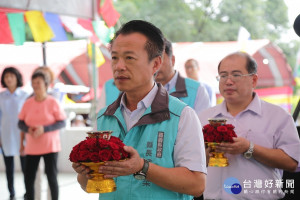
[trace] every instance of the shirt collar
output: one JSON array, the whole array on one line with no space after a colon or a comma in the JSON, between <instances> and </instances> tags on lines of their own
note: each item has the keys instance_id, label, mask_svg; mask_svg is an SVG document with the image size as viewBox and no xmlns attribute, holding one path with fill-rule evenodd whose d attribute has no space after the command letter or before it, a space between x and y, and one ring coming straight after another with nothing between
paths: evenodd
<instances>
[{"instance_id":1,"label":"shirt collar","mask_svg":"<svg viewBox=\"0 0 300 200\"><path fill-rule=\"evenodd\" d=\"M258 94L254 92L253 91L253 96L254 96L253 100L251 102L245 110L245 111L249 110L259 115L262 115L261 100L259 98Z\"/></svg>"},{"instance_id":2,"label":"shirt collar","mask_svg":"<svg viewBox=\"0 0 300 200\"><path fill-rule=\"evenodd\" d=\"M170 119L169 102L169 96L166 90L161 84L157 84L157 90L157 91L154 98L152 103L151 104L151 112L148 114L142 117L135 125L136 126L147 124L152 124L161 122ZM113 116L118 108L120 107L121 98L124 92L118 97L118 99L117 100L107 107L107 108L103 114L105 116ZM156 90L156 89L152 88L152 89ZM101 116L97 117L100 118Z\"/></svg>"},{"instance_id":3,"label":"shirt collar","mask_svg":"<svg viewBox=\"0 0 300 200\"><path fill-rule=\"evenodd\" d=\"M9 93L11 92L7 89L5 90L5 94L8 95L16 95L17 96L21 94L21 90L18 86L15 91L13 93Z\"/></svg>"},{"instance_id":4,"label":"shirt collar","mask_svg":"<svg viewBox=\"0 0 300 200\"><path fill-rule=\"evenodd\" d=\"M253 99L244 111L243 111L240 113L250 111L259 115L262 115L261 102L257 94L258 93L253 92L254 99L253 97ZM216 117L220 115L223 116L228 116L229 114L227 110L226 101L225 99L220 105L216 105L221 107L219 108L221 109L217 109L217 112L213 115Z\"/></svg>"},{"instance_id":5,"label":"shirt collar","mask_svg":"<svg viewBox=\"0 0 300 200\"><path fill-rule=\"evenodd\" d=\"M153 101L158 90L158 87L156 83L155 82L153 87L147 95L139 102L138 101L137 108L138 109L146 108L146 109L151 106L151 104ZM124 92L121 98L120 106L121 110L125 108L127 108L125 102L125 94Z\"/></svg>"},{"instance_id":6,"label":"shirt collar","mask_svg":"<svg viewBox=\"0 0 300 200\"><path fill-rule=\"evenodd\" d=\"M166 84L163 86L166 88L167 92L171 91L175 86L177 81L178 75L178 71L175 71L175 73L171 80Z\"/></svg>"}]
</instances>

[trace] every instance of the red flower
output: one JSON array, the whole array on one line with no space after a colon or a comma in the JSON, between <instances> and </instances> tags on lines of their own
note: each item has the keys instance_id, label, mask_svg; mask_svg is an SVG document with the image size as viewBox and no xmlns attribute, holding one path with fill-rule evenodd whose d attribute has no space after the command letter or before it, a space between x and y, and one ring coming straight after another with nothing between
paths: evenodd
<instances>
[{"instance_id":1,"label":"red flower","mask_svg":"<svg viewBox=\"0 0 300 200\"><path fill-rule=\"evenodd\" d=\"M114 150L112 153L112 157L113 159L118 161L119 160L121 159L121 154L118 150Z\"/></svg>"},{"instance_id":2,"label":"red flower","mask_svg":"<svg viewBox=\"0 0 300 200\"><path fill-rule=\"evenodd\" d=\"M91 153L90 153L89 157L92 162L99 162L100 158L99 160L99 154L97 152L93 152Z\"/></svg>"},{"instance_id":3,"label":"red flower","mask_svg":"<svg viewBox=\"0 0 300 200\"><path fill-rule=\"evenodd\" d=\"M107 148L109 144L109 142L107 140L103 139L99 139L99 144L100 148Z\"/></svg>"},{"instance_id":4,"label":"red flower","mask_svg":"<svg viewBox=\"0 0 300 200\"><path fill-rule=\"evenodd\" d=\"M229 129L233 130L235 127L231 124L225 124L225 126Z\"/></svg>"},{"instance_id":5,"label":"red flower","mask_svg":"<svg viewBox=\"0 0 300 200\"><path fill-rule=\"evenodd\" d=\"M225 133L229 130L225 127L227 126L218 126L217 129L217 131L223 133Z\"/></svg>"},{"instance_id":6,"label":"red flower","mask_svg":"<svg viewBox=\"0 0 300 200\"><path fill-rule=\"evenodd\" d=\"M125 152L123 148L125 145L119 138L112 136L111 136L110 140L108 140L97 138L91 138L87 137L85 140L74 146L69 156L70 161L75 162L100 162L112 160L119 160L124 159L129 157L129 153Z\"/></svg>"},{"instance_id":7,"label":"red flower","mask_svg":"<svg viewBox=\"0 0 300 200\"><path fill-rule=\"evenodd\" d=\"M115 137L111 137L109 141L116 144L121 147L126 146L124 144L119 138Z\"/></svg>"},{"instance_id":8,"label":"red flower","mask_svg":"<svg viewBox=\"0 0 300 200\"><path fill-rule=\"evenodd\" d=\"M70 155L70 158L69 159L74 162L78 162L78 156L77 155L78 151L75 151L73 150ZM74 148L73 147L73 149L74 149Z\"/></svg>"},{"instance_id":9,"label":"red flower","mask_svg":"<svg viewBox=\"0 0 300 200\"><path fill-rule=\"evenodd\" d=\"M236 132L235 134L234 129L235 127L231 124L226 124L221 126L215 127L209 124L208 124L204 126L202 130L203 131L204 137L205 142L218 142L216 143L225 142L231 142L232 144L233 140L232 137L237 137Z\"/></svg>"},{"instance_id":10,"label":"red flower","mask_svg":"<svg viewBox=\"0 0 300 200\"><path fill-rule=\"evenodd\" d=\"M120 147L116 144L112 142L109 142L108 145L111 149L116 150L120 149L118 148Z\"/></svg>"},{"instance_id":11,"label":"red flower","mask_svg":"<svg viewBox=\"0 0 300 200\"><path fill-rule=\"evenodd\" d=\"M111 151L107 149L102 149L104 150L100 150L99 153L99 159L103 161L109 161L111 159L112 155Z\"/></svg>"},{"instance_id":12,"label":"red flower","mask_svg":"<svg viewBox=\"0 0 300 200\"><path fill-rule=\"evenodd\" d=\"M78 160L81 161L85 161L88 157L89 159L89 153L91 152L87 151L79 151L79 152Z\"/></svg>"}]
</instances>

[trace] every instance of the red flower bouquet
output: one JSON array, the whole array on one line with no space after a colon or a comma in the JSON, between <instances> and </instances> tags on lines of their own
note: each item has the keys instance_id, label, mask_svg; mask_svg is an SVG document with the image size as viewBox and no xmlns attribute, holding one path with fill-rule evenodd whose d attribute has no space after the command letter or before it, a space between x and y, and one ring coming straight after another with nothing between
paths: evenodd
<instances>
[{"instance_id":1,"label":"red flower bouquet","mask_svg":"<svg viewBox=\"0 0 300 200\"><path fill-rule=\"evenodd\" d=\"M226 124L218 126L214 126L210 124L208 124L204 126L202 130L203 132L205 142L214 142L218 143L223 142L233 142L233 137L237 137L237 136L234 130L235 127L234 126L230 124Z\"/></svg>"},{"instance_id":2,"label":"red flower bouquet","mask_svg":"<svg viewBox=\"0 0 300 200\"><path fill-rule=\"evenodd\" d=\"M124 148L124 144L119 138L112 136L111 136L110 140L108 140L100 138L93 138L87 137L85 140L74 146L72 151L71 151L69 159L73 162L96 162L94 163L101 162L114 160L118 161L122 159L128 158L128 153L124 151L123 146Z\"/></svg>"},{"instance_id":3,"label":"red flower bouquet","mask_svg":"<svg viewBox=\"0 0 300 200\"><path fill-rule=\"evenodd\" d=\"M74 146L70 154L69 158L71 162L79 162L83 165L89 167L91 170L91 174L93 178L88 180L86 190L89 193L103 193L112 192L116 190L116 185L113 179L105 179L103 174L98 173L99 166L104 164L104 162L109 161L120 161L124 160L129 157L129 153L125 152L123 148L125 145L120 139L111 135L113 131L98 131L94 132L88 132L89 138L88 136L85 140Z\"/></svg>"},{"instance_id":4,"label":"red flower bouquet","mask_svg":"<svg viewBox=\"0 0 300 200\"><path fill-rule=\"evenodd\" d=\"M211 119L208 119L209 123L209 124L205 125L202 130L204 138L204 140L207 146L211 148L211 151L212 157L210 157L208 165L210 166L219 167L225 167L229 165L228 160L224 155L224 152L216 152L215 150L217 145L222 142L228 142L233 143L233 137L237 137L237 136L234 130L234 126L230 124L226 124L227 119L221 118L215 118Z\"/></svg>"}]
</instances>

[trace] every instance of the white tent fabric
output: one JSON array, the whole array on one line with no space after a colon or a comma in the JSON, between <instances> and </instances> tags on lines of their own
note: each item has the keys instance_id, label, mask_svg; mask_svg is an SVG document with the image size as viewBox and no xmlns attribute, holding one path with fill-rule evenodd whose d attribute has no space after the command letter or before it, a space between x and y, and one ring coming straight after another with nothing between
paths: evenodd
<instances>
[{"instance_id":1,"label":"white tent fabric","mask_svg":"<svg viewBox=\"0 0 300 200\"><path fill-rule=\"evenodd\" d=\"M23 76L24 83L29 83L33 70L39 66L43 66L43 61L42 44L37 42L25 42L23 46L18 46L7 44L0 44L0 53L1 57L0 62L0 75L6 66L14 66L19 69ZM87 40L73 40L75 41L55 42L50 42L45 44L47 49L46 53L47 61L47 65L51 68L56 78L66 66L74 59L78 56L83 54L87 49Z\"/></svg>"}]
</instances>

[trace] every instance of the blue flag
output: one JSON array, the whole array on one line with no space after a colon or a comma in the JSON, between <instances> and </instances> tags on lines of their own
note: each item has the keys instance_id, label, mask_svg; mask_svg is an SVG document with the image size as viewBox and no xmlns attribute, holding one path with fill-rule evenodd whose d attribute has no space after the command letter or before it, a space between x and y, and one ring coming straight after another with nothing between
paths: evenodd
<instances>
[{"instance_id":1,"label":"blue flag","mask_svg":"<svg viewBox=\"0 0 300 200\"><path fill-rule=\"evenodd\" d=\"M44 17L47 22L51 28L55 35L54 39L53 37L52 40L53 41L67 41L68 39L65 31L60 20L59 16L56 14L46 12L45 14L44 12Z\"/></svg>"}]
</instances>

